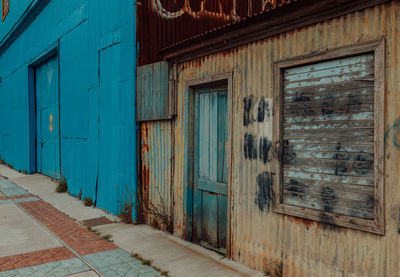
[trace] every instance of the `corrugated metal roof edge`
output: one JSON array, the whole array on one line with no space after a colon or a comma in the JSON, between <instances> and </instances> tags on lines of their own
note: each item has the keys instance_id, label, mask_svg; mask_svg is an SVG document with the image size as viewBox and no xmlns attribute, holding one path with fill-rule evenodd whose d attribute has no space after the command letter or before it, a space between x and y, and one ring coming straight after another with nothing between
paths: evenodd
<instances>
[{"instance_id":1,"label":"corrugated metal roof edge","mask_svg":"<svg viewBox=\"0 0 400 277\"><path fill-rule=\"evenodd\" d=\"M241 18L239 20L230 22L222 26L211 29L206 31L202 33L183 40L176 43L168 46L161 50L163 51L167 51L168 49L172 49L189 41L202 37L220 30L228 28L232 26L235 26L243 22L249 23L247 22L252 18L260 16L271 12L282 7L290 4L294 2L300 2L303 0L288 0L276 6L271 6L271 7L264 10L265 11L255 13L252 15Z\"/></svg>"},{"instance_id":2,"label":"corrugated metal roof edge","mask_svg":"<svg viewBox=\"0 0 400 277\"><path fill-rule=\"evenodd\" d=\"M162 56L167 60L176 60L183 61L210 54L220 51L232 48L254 41L260 40L275 35L329 19L394 0L291 0L280 5L243 19L203 33L169 46L161 50Z\"/></svg>"}]
</instances>

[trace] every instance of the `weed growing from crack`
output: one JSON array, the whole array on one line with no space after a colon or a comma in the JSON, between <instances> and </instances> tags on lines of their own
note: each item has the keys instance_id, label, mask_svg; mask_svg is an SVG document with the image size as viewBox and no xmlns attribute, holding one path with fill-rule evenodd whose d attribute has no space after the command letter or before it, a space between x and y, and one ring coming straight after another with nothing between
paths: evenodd
<instances>
[{"instance_id":1,"label":"weed growing from crack","mask_svg":"<svg viewBox=\"0 0 400 277\"><path fill-rule=\"evenodd\" d=\"M112 237L112 235L108 234L104 235L102 235L101 238L105 240L110 241Z\"/></svg>"},{"instance_id":2,"label":"weed growing from crack","mask_svg":"<svg viewBox=\"0 0 400 277\"><path fill-rule=\"evenodd\" d=\"M88 230L92 232L97 235L102 235L100 234L102 233L97 230L90 227L88 227Z\"/></svg>"},{"instance_id":3,"label":"weed growing from crack","mask_svg":"<svg viewBox=\"0 0 400 277\"><path fill-rule=\"evenodd\" d=\"M141 264L149 265L149 267L152 263L152 260L148 259L146 259L142 256L140 254L131 252L131 257L132 257L136 259L141 261L143 263Z\"/></svg>"},{"instance_id":4,"label":"weed growing from crack","mask_svg":"<svg viewBox=\"0 0 400 277\"><path fill-rule=\"evenodd\" d=\"M144 211L149 214L152 215L162 223L165 227L166 231L170 232L168 233L173 233L174 227L174 220L173 216L169 211L168 206L166 202L157 187L158 195L159 193L160 202L159 204L155 204L148 200L143 200L143 211ZM154 227L160 230L159 226L158 222L157 222L153 220L152 225Z\"/></svg>"},{"instance_id":5,"label":"weed growing from crack","mask_svg":"<svg viewBox=\"0 0 400 277\"><path fill-rule=\"evenodd\" d=\"M169 277L169 272L167 271L163 271L159 268L153 265L153 261L150 259L143 258L140 254L131 252L130 256L142 262L142 264L149 266L153 268L159 272L163 276Z\"/></svg>"},{"instance_id":6,"label":"weed growing from crack","mask_svg":"<svg viewBox=\"0 0 400 277\"><path fill-rule=\"evenodd\" d=\"M90 227L89 225L87 228L87 229L95 234L99 236L101 236L101 238L110 242L112 242L111 237L112 239L112 235L110 234L101 235L103 234L99 231Z\"/></svg>"},{"instance_id":7,"label":"weed growing from crack","mask_svg":"<svg viewBox=\"0 0 400 277\"><path fill-rule=\"evenodd\" d=\"M85 199L84 197L83 204L86 206L92 206L93 204L93 202L91 198L90 197L86 197Z\"/></svg>"},{"instance_id":8,"label":"weed growing from crack","mask_svg":"<svg viewBox=\"0 0 400 277\"><path fill-rule=\"evenodd\" d=\"M60 193L64 193L68 191L68 187L66 179L63 175L59 181L58 179L58 184L56 188L55 192Z\"/></svg>"},{"instance_id":9,"label":"weed growing from crack","mask_svg":"<svg viewBox=\"0 0 400 277\"><path fill-rule=\"evenodd\" d=\"M283 275L283 262L281 261L275 260L268 263L266 261L264 264L264 272L265 276L276 277L282 277Z\"/></svg>"},{"instance_id":10,"label":"weed growing from crack","mask_svg":"<svg viewBox=\"0 0 400 277\"><path fill-rule=\"evenodd\" d=\"M152 265L152 260L148 259L145 259L141 262L145 265L150 266Z\"/></svg>"},{"instance_id":11,"label":"weed growing from crack","mask_svg":"<svg viewBox=\"0 0 400 277\"><path fill-rule=\"evenodd\" d=\"M128 201L124 201L124 204L122 205L121 212L119 216L119 217L122 222L129 223L127 224L133 223L132 216L133 205L132 203Z\"/></svg>"},{"instance_id":12,"label":"weed growing from crack","mask_svg":"<svg viewBox=\"0 0 400 277\"><path fill-rule=\"evenodd\" d=\"M138 258L140 255L141 254L131 252L130 256L131 254L131 257L138 259Z\"/></svg>"}]
</instances>

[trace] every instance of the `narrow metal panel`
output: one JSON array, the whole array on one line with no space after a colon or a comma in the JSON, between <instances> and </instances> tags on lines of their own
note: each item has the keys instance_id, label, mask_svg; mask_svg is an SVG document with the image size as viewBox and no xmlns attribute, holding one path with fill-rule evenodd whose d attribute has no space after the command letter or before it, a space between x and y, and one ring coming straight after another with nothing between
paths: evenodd
<instances>
[{"instance_id":1,"label":"narrow metal panel","mask_svg":"<svg viewBox=\"0 0 400 277\"><path fill-rule=\"evenodd\" d=\"M144 66L138 67L137 72L138 79L137 80L137 121L162 120L171 118L171 111L169 92L169 79L168 77L169 71L167 62L160 62L152 64Z\"/></svg>"},{"instance_id":2,"label":"narrow metal panel","mask_svg":"<svg viewBox=\"0 0 400 277\"><path fill-rule=\"evenodd\" d=\"M172 158L172 146L171 142L172 134L172 125L171 121L153 121L149 122L143 122L140 124L141 132L141 144L140 148L141 154L141 195L145 222L154 226L164 228L162 220L153 214L149 213L149 205L166 211L168 216L173 217L173 211L171 208L173 202L171 182Z\"/></svg>"},{"instance_id":3,"label":"narrow metal panel","mask_svg":"<svg viewBox=\"0 0 400 277\"><path fill-rule=\"evenodd\" d=\"M46 175L61 179L60 172L60 128L59 124L60 120L59 104L58 65L57 56L56 56L36 67L35 74L36 82L36 117L37 137L36 141L37 159L37 171Z\"/></svg>"},{"instance_id":4,"label":"narrow metal panel","mask_svg":"<svg viewBox=\"0 0 400 277\"><path fill-rule=\"evenodd\" d=\"M96 196L94 200L95 205L113 213L118 215L124 210L132 209L132 219L135 220L136 198L136 181L134 176L135 156L135 131L131 128L135 125L133 112L131 104L134 102L132 92L132 84L130 80L125 81L121 81L121 72L123 57L121 52L123 48L121 44L116 44L100 51L99 56L99 76L101 80L98 93L98 143L96 143L98 153L97 160L97 179L95 180Z\"/></svg>"}]
</instances>

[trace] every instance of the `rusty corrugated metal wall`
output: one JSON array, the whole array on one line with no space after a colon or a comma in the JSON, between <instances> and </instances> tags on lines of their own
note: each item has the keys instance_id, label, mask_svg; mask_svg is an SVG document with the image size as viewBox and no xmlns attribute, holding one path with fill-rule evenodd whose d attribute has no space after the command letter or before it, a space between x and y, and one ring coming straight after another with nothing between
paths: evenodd
<instances>
[{"instance_id":1,"label":"rusty corrugated metal wall","mask_svg":"<svg viewBox=\"0 0 400 277\"><path fill-rule=\"evenodd\" d=\"M232 113L233 132L232 143L233 147L232 164L231 240L232 244L231 255L233 259L260 270L264 270L272 262L284 262L284 276L400 276L400 233L399 229L400 193L399 187L400 149L399 133L400 129L400 93L397 79L400 74L399 61L400 1L392 2L343 16L223 52L183 63L179 65L178 101L175 128L175 159L174 192L175 234L185 238L184 188L185 178L184 174L185 162L184 146L186 133L185 126L185 81L212 75L221 72L233 72L233 94ZM273 62L310 53L377 39L382 36L386 37L386 96L385 119L386 140L385 147L385 201L386 235L382 236L356 230L332 226L273 213L268 201L263 201L263 192L259 190L260 174L272 169L270 164L257 159L246 159L244 155L245 137L250 135L256 138L267 138L272 141L273 131L273 115L260 123L243 124L244 104L251 97L255 106L263 98L272 104L273 86Z\"/></svg>"},{"instance_id":2,"label":"rusty corrugated metal wall","mask_svg":"<svg viewBox=\"0 0 400 277\"><path fill-rule=\"evenodd\" d=\"M142 0L137 2L138 26L137 35L137 39L139 46L139 54L138 61L139 65L144 65L156 62L161 60L160 50L166 47L204 32L222 26L239 19L260 12L273 6L279 5L291 1L285 0L215 0L211 1L199 0Z\"/></svg>"},{"instance_id":3,"label":"rusty corrugated metal wall","mask_svg":"<svg viewBox=\"0 0 400 277\"><path fill-rule=\"evenodd\" d=\"M166 228L161 220L148 210L150 204L161 212L164 208L168 216L173 216L173 211L172 207L173 199L173 192L171 187L172 161L172 121L167 120L165 121L152 121L140 123L141 133L141 200L142 208L144 208L143 219L146 223L158 228Z\"/></svg>"},{"instance_id":4,"label":"rusty corrugated metal wall","mask_svg":"<svg viewBox=\"0 0 400 277\"><path fill-rule=\"evenodd\" d=\"M137 2L137 12L138 16L137 27L137 40L139 47L138 65L145 65L161 61L160 51L161 49L209 30L219 27L236 20L288 2L290 0L219 0L215 1L195 0L143 0ZM169 193L171 186L172 166L171 161L173 156L171 152L176 144L171 146L171 142L174 137L173 129L174 121L144 121L140 123L141 141L140 147L141 159L140 173L141 185L141 198L147 206L141 208L148 209L148 205L161 206L161 197L165 205L173 206L173 197ZM144 212L143 219L146 223L156 226L165 227L157 223L157 218ZM171 208L170 215L174 215Z\"/></svg>"}]
</instances>

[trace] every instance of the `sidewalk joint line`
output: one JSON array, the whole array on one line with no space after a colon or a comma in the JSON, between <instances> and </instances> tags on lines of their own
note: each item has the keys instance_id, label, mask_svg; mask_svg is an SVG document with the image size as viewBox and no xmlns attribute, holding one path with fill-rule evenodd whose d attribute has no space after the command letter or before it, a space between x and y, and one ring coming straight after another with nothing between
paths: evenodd
<instances>
[{"instance_id":1,"label":"sidewalk joint line","mask_svg":"<svg viewBox=\"0 0 400 277\"><path fill-rule=\"evenodd\" d=\"M66 244L63 240L51 232L51 231L32 215L19 205L18 206L19 203L15 201L17 199L9 199L10 201L27 215L40 225L48 234L54 238L61 244L68 249L85 264L99 276L102 277L104 276L96 269L90 264L80 255L73 249ZM40 199L43 201L45 201L44 200L38 197Z\"/></svg>"}]
</instances>

